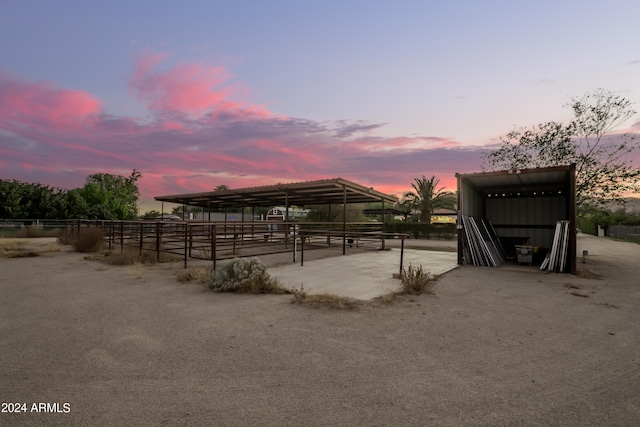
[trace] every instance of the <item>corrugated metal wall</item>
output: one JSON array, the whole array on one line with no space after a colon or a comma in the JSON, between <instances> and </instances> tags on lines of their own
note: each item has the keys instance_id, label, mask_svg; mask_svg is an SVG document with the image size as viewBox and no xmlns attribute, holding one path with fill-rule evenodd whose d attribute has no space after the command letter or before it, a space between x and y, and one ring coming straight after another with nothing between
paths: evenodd
<instances>
[{"instance_id":1,"label":"corrugated metal wall","mask_svg":"<svg viewBox=\"0 0 640 427\"><path fill-rule=\"evenodd\" d=\"M459 209L461 209L461 214L466 216L475 217L484 217L484 200L480 194L473 190L473 188L467 185L463 185L463 187L459 190L461 198L460 203Z\"/></svg>"},{"instance_id":2,"label":"corrugated metal wall","mask_svg":"<svg viewBox=\"0 0 640 427\"><path fill-rule=\"evenodd\" d=\"M497 235L503 237L528 237L531 244L551 248L556 221L568 219L565 197L526 197L522 198L494 198L486 200L486 218L494 225Z\"/></svg>"}]
</instances>

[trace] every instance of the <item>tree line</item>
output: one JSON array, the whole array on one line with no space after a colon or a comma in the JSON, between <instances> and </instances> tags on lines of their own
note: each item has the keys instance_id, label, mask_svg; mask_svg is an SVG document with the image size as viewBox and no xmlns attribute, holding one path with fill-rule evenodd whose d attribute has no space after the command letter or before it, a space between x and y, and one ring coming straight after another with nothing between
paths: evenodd
<instances>
[{"instance_id":1,"label":"tree line","mask_svg":"<svg viewBox=\"0 0 640 427\"><path fill-rule=\"evenodd\" d=\"M87 176L84 187L69 190L53 187L39 183L27 183L15 180L0 180L0 219L92 219L121 220L136 219L138 214L137 204L139 193L137 182L141 176L140 172L134 169L129 176L123 176L104 173L98 173Z\"/></svg>"}]
</instances>

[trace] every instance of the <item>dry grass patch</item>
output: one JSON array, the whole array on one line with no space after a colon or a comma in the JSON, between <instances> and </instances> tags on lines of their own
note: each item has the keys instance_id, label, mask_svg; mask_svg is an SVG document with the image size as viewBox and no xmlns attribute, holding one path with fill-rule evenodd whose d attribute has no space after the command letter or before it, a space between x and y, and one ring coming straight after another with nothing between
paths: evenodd
<instances>
[{"instance_id":1,"label":"dry grass patch","mask_svg":"<svg viewBox=\"0 0 640 427\"><path fill-rule=\"evenodd\" d=\"M13 238L5 240L0 240L0 256L7 258L13 258L36 257L43 253L47 253L60 251L60 247L56 243L40 244L26 243Z\"/></svg>"},{"instance_id":2,"label":"dry grass patch","mask_svg":"<svg viewBox=\"0 0 640 427\"><path fill-rule=\"evenodd\" d=\"M355 299L326 293L318 294L310 294L305 290L303 284L299 289L295 288L290 289L293 296L290 303L297 303L312 306L324 307L336 309L352 309L362 304L361 302Z\"/></svg>"},{"instance_id":3,"label":"dry grass patch","mask_svg":"<svg viewBox=\"0 0 640 427\"><path fill-rule=\"evenodd\" d=\"M24 250L24 243L13 240L4 240L0 242L0 253L3 256L8 256L5 254L12 253L22 251Z\"/></svg>"},{"instance_id":4,"label":"dry grass patch","mask_svg":"<svg viewBox=\"0 0 640 427\"><path fill-rule=\"evenodd\" d=\"M91 259L99 260L109 265L122 266L126 266L138 264L149 265L159 263L176 262L181 259L166 253L160 252L160 256L154 251L143 250L142 252L136 248L127 247L121 252L106 251L100 256L94 256L86 258Z\"/></svg>"},{"instance_id":5,"label":"dry grass patch","mask_svg":"<svg viewBox=\"0 0 640 427\"><path fill-rule=\"evenodd\" d=\"M205 285L209 283L213 270L211 267L189 267L179 271L177 275L177 280L182 283L189 282L196 282Z\"/></svg>"}]
</instances>

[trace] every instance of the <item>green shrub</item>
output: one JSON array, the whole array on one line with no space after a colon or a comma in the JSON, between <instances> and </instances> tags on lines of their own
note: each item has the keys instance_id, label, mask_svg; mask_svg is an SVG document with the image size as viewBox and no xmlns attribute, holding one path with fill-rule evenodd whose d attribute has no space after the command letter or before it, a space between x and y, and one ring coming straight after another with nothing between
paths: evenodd
<instances>
[{"instance_id":1,"label":"green shrub","mask_svg":"<svg viewBox=\"0 0 640 427\"><path fill-rule=\"evenodd\" d=\"M435 281L426 271L425 273L421 265L416 268L411 265L406 270L403 266L401 277L402 290L406 293L417 295L424 293L429 293L433 292L433 288L435 285Z\"/></svg>"},{"instance_id":2,"label":"green shrub","mask_svg":"<svg viewBox=\"0 0 640 427\"><path fill-rule=\"evenodd\" d=\"M102 247L104 240L104 233L100 228L94 227L90 227L86 228L81 228L76 236L70 240L75 251L83 253L94 252L98 252Z\"/></svg>"},{"instance_id":3,"label":"green shrub","mask_svg":"<svg viewBox=\"0 0 640 427\"><path fill-rule=\"evenodd\" d=\"M249 258L238 258L227 261L223 263L214 270L210 280L209 287L217 292L259 293L284 293L287 291L280 286L276 280L270 277L266 270L266 266L260 262L258 258L253 257Z\"/></svg>"},{"instance_id":4,"label":"green shrub","mask_svg":"<svg viewBox=\"0 0 640 427\"><path fill-rule=\"evenodd\" d=\"M456 233L456 227L454 224L448 225L433 224L418 222L393 222L385 224L385 231L389 232L409 234L412 238L441 238L452 239Z\"/></svg>"}]
</instances>

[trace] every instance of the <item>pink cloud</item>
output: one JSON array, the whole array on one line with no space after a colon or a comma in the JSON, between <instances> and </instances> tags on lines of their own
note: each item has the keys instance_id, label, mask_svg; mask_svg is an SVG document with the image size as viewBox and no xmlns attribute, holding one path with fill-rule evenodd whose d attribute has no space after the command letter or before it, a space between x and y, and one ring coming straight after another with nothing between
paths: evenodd
<instances>
[{"instance_id":1,"label":"pink cloud","mask_svg":"<svg viewBox=\"0 0 640 427\"><path fill-rule=\"evenodd\" d=\"M80 131L84 128L91 128L94 124L97 116L101 111L101 102L88 93L81 91L56 88L53 83L47 82L29 83L0 72L0 122L4 128L14 128L18 126L26 126L39 129L49 129L69 131Z\"/></svg>"},{"instance_id":2,"label":"pink cloud","mask_svg":"<svg viewBox=\"0 0 640 427\"><path fill-rule=\"evenodd\" d=\"M117 116L101 111L101 102L88 93L57 88L51 83L29 83L0 74L0 130L0 178L42 182L65 188L81 187L87 175L98 172L127 174L134 168L141 171L140 189L142 198L149 200L158 195L211 190L221 183L234 188L288 182L343 177L394 195L408 190L415 177L437 175L444 185L455 187L454 172L473 172L479 169L479 150L464 150L454 138L405 136L391 138L376 136L375 132L382 124L357 121L318 122L312 120L277 116L265 108L245 101L249 91L232 82L229 73L221 67L211 67L201 64L181 64L164 69L169 54L145 52L134 56L132 75L129 84L132 93L147 104L151 115L136 116Z\"/></svg>"},{"instance_id":3,"label":"pink cloud","mask_svg":"<svg viewBox=\"0 0 640 427\"><path fill-rule=\"evenodd\" d=\"M260 116L265 117L271 115L265 108L248 103L236 101L229 99L235 95L242 95L244 90L240 85L231 83L231 74L221 66L214 66L198 63L179 64L167 70L158 70L159 66L167 59L168 53L141 52L133 55L134 70L128 86L139 100L143 101L151 111L162 112L180 112L192 115L200 115L206 112L215 116L226 114L240 117L253 116Z\"/></svg>"},{"instance_id":4,"label":"pink cloud","mask_svg":"<svg viewBox=\"0 0 640 427\"><path fill-rule=\"evenodd\" d=\"M187 129L183 123L176 121L167 121L161 124L163 130L167 131L176 130L187 131Z\"/></svg>"}]
</instances>

